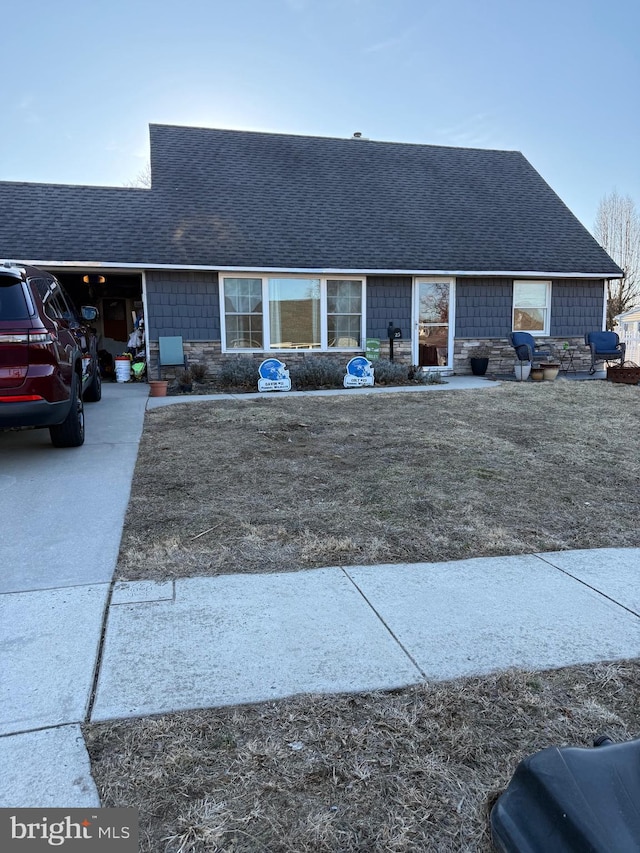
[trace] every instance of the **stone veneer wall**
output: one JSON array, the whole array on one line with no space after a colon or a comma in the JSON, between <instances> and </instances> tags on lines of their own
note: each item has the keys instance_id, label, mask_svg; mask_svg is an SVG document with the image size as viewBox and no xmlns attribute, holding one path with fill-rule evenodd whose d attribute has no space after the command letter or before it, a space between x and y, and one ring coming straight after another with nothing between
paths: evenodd
<instances>
[{"instance_id":1,"label":"stone veneer wall","mask_svg":"<svg viewBox=\"0 0 640 853\"><path fill-rule=\"evenodd\" d=\"M471 374L470 357L470 352L477 347L486 345L490 349L488 373L511 373L516 359L514 350L505 338L457 338L454 343L454 374L462 375ZM558 360L563 351L563 344L568 343L572 348L574 365L577 371L585 371L589 369L591 362L590 349L584 345L584 336L575 337L555 337L535 338L541 348L549 349Z\"/></svg>"},{"instance_id":2,"label":"stone veneer wall","mask_svg":"<svg viewBox=\"0 0 640 853\"><path fill-rule=\"evenodd\" d=\"M488 373L511 373L515 360L515 353L506 338L457 338L454 343L454 356L453 373L457 375L471 374L470 351L479 346L487 346L491 349ZM184 349L188 363L201 363L206 365L209 376L214 377L218 375L221 364L235 355L231 353L222 354L220 341L184 341ZM584 338L580 337L538 339L542 347L551 349L558 358L565 342L574 347L573 358L576 370L585 371L589 369L591 362L589 349L584 345ZM345 363L359 352L300 352L293 351L286 353L271 353L289 366L309 358L323 358L342 359ZM407 339L394 341L394 362L411 365L411 341ZM157 341L150 341L150 363L149 378L157 378L157 363L158 346ZM269 357L269 353L248 353L238 352L237 356L250 356L258 363ZM163 378L174 379L181 368L163 367ZM389 340L381 340L380 357L386 360L389 356Z\"/></svg>"},{"instance_id":3,"label":"stone veneer wall","mask_svg":"<svg viewBox=\"0 0 640 853\"><path fill-rule=\"evenodd\" d=\"M206 365L208 376L214 378L219 374L222 363L237 356L250 357L256 361L256 365L271 355L280 359L288 366L309 359L328 358L342 360L346 366L349 359L358 354L363 354L364 350L359 351L313 352L301 352L297 351L266 353L221 353L221 341L184 341L184 350L188 364L199 363ZM411 365L411 342L407 340L394 341L394 362ZM150 341L150 362L148 375L150 379L156 379L158 368L158 341ZM162 369L162 378L173 380L180 371L181 367L167 366ZM380 357L386 360L389 356L389 339L381 342Z\"/></svg>"}]
</instances>

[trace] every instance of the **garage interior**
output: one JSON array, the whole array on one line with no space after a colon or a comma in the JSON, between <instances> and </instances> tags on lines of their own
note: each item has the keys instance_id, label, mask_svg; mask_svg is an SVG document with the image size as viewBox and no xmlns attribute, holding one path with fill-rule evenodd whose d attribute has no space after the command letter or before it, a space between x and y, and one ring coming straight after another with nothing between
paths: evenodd
<instances>
[{"instance_id":1,"label":"garage interior","mask_svg":"<svg viewBox=\"0 0 640 853\"><path fill-rule=\"evenodd\" d=\"M94 324L98 335L98 350L105 350L114 357L126 351L127 343L136 323L143 318L142 276L138 274L95 269L70 272L52 268L48 270L59 280L78 309L85 305L95 306L100 314Z\"/></svg>"}]
</instances>

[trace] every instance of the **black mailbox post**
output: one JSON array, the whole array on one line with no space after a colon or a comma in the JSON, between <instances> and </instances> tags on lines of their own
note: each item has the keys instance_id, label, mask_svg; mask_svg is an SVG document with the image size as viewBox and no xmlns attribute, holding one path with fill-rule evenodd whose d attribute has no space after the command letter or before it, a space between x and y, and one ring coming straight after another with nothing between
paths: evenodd
<instances>
[{"instance_id":1,"label":"black mailbox post","mask_svg":"<svg viewBox=\"0 0 640 853\"><path fill-rule=\"evenodd\" d=\"M390 344L390 361L394 361L394 340L398 340L402 338L402 332L400 328L395 326L393 321L389 321L387 332Z\"/></svg>"}]
</instances>

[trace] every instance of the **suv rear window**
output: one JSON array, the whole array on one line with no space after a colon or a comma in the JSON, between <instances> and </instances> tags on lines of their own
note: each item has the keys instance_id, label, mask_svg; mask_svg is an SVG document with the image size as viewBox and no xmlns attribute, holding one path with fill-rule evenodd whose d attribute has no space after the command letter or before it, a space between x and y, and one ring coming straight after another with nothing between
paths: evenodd
<instances>
[{"instance_id":1,"label":"suv rear window","mask_svg":"<svg viewBox=\"0 0 640 853\"><path fill-rule=\"evenodd\" d=\"M29 318L29 310L21 282L3 283L0 278L0 320L24 320Z\"/></svg>"}]
</instances>

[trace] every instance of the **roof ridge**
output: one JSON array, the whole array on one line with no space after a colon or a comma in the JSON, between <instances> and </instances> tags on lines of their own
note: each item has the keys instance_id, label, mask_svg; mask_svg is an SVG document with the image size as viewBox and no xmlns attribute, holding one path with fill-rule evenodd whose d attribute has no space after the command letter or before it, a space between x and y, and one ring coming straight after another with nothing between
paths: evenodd
<instances>
[{"instance_id":1,"label":"roof ridge","mask_svg":"<svg viewBox=\"0 0 640 853\"><path fill-rule=\"evenodd\" d=\"M218 133L300 139L311 139L327 141L349 142L390 146L388 145L407 146L421 148L436 148L448 150L492 152L524 155L518 149L486 148L473 146L447 145L434 143L410 142L395 140L384 140L361 137L324 136L316 134L288 133L273 131L261 131L232 128L224 128L149 122L149 128L172 129L187 131L209 131L213 133Z\"/></svg>"}]
</instances>

